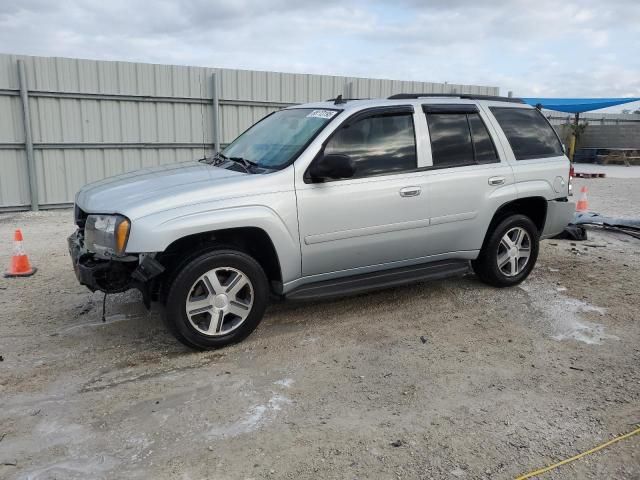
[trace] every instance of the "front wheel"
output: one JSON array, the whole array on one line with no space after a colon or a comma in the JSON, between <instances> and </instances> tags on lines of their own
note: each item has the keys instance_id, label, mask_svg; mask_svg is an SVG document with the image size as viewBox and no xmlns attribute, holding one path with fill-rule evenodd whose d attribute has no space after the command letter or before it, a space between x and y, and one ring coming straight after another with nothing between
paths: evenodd
<instances>
[{"instance_id":1,"label":"front wheel","mask_svg":"<svg viewBox=\"0 0 640 480\"><path fill-rule=\"evenodd\" d=\"M523 281L531 272L536 262L539 249L539 236L538 229L529 217L519 214L508 217L501 221L490 233L477 259L472 262L475 273L483 282L496 287L505 287L515 285Z\"/></svg>"},{"instance_id":2,"label":"front wheel","mask_svg":"<svg viewBox=\"0 0 640 480\"><path fill-rule=\"evenodd\" d=\"M179 340L188 346L198 349L214 349L241 341L255 329L263 317L268 301L268 282L265 274L260 265L251 257L243 252L232 250L214 250L205 252L189 261L177 274L169 289L166 305L166 320L171 331Z\"/></svg>"}]
</instances>

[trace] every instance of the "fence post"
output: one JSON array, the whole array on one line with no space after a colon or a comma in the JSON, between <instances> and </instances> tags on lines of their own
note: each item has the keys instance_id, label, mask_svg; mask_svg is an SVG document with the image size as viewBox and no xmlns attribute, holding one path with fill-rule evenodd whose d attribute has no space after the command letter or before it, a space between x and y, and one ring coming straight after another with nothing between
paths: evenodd
<instances>
[{"instance_id":1,"label":"fence post","mask_svg":"<svg viewBox=\"0 0 640 480\"><path fill-rule=\"evenodd\" d=\"M220 152L220 133L219 110L219 97L216 72L212 73L212 96L213 118L213 134L214 154Z\"/></svg>"},{"instance_id":2,"label":"fence post","mask_svg":"<svg viewBox=\"0 0 640 480\"><path fill-rule=\"evenodd\" d=\"M27 162L27 166L29 181L30 193L31 211L39 211L37 183L35 167L34 153L31 126L28 90L26 72L23 60L17 60L20 94L23 110L24 135L25 139L25 147Z\"/></svg>"}]
</instances>

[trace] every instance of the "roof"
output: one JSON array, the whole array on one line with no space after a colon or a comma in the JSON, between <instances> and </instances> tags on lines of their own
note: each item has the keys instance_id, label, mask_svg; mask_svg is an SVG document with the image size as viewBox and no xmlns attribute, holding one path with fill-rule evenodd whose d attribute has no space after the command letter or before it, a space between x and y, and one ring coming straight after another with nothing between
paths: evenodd
<instances>
[{"instance_id":1,"label":"roof","mask_svg":"<svg viewBox=\"0 0 640 480\"><path fill-rule=\"evenodd\" d=\"M540 105L544 108L567 113L580 113L623 104L640 100L640 98L540 98L533 97L529 98L521 98L528 104L534 106Z\"/></svg>"}]
</instances>

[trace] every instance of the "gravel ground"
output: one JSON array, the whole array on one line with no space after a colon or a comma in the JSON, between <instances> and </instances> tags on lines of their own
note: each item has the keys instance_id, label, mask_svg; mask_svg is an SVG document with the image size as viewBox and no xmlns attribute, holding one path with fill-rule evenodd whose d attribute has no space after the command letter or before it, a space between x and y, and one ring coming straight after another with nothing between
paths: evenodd
<instances>
[{"instance_id":1,"label":"gravel ground","mask_svg":"<svg viewBox=\"0 0 640 480\"><path fill-rule=\"evenodd\" d=\"M178 344L164 328L158 306L147 314L135 292L108 297L106 324L100 321L102 297L79 286L72 273L64 239L73 229L70 210L0 215L0 266L8 265L13 228L23 227L28 252L40 271L29 279L0 279L0 478L65 479L121 478L202 479L511 478L589 449L640 424L640 297L640 241L622 235L591 231L588 242L544 241L537 267L524 285L510 289L490 289L472 277L402 287L335 301L275 304L257 331L241 344L215 352L195 353ZM640 479L640 436L636 436L543 476L550 479ZM640 216L640 182L636 179L578 180L577 187L588 184L590 205L603 214Z\"/></svg>"}]
</instances>

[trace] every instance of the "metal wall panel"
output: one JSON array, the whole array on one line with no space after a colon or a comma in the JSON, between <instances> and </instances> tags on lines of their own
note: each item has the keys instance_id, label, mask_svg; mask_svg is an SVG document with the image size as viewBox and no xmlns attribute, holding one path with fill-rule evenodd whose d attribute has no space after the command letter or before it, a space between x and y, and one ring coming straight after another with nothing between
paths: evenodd
<instances>
[{"instance_id":1,"label":"metal wall panel","mask_svg":"<svg viewBox=\"0 0 640 480\"><path fill-rule=\"evenodd\" d=\"M24 150L12 149L0 150L0 208L5 207L19 207L29 205L30 200L29 189L29 182L26 167L26 156Z\"/></svg>"},{"instance_id":2,"label":"metal wall panel","mask_svg":"<svg viewBox=\"0 0 640 480\"><path fill-rule=\"evenodd\" d=\"M158 149L152 148L124 149L120 148L108 149L52 149L36 150L35 157L38 182L38 194L40 199L46 199L46 203L55 205L72 202L76 192L85 184L118 174L134 170L203 157L203 150L201 146L197 148L168 148ZM28 204L28 181L25 176L24 185L23 204ZM0 183L0 188L5 187Z\"/></svg>"},{"instance_id":3,"label":"metal wall panel","mask_svg":"<svg viewBox=\"0 0 640 480\"><path fill-rule=\"evenodd\" d=\"M0 144L5 143L24 143L24 134L22 112L22 105L19 96L0 96Z\"/></svg>"},{"instance_id":4,"label":"metal wall panel","mask_svg":"<svg viewBox=\"0 0 640 480\"><path fill-rule=\"evenodd\" d=\"M210 151L214 140L212 74L216 74L219 100L220 142L225 145L258 120L287 104L324 100L339 95L366 98L384 97L400 92L498 94L498 88L490 87L348 77L148 64L0 54L0 208L20 207L29 204L29 191L22 106L18 90L17 60L25 63L39 202L43 206L72 203L75 193L83 184L131 170L202 157L204 151Z\"/></svg>"}]
</instances>

